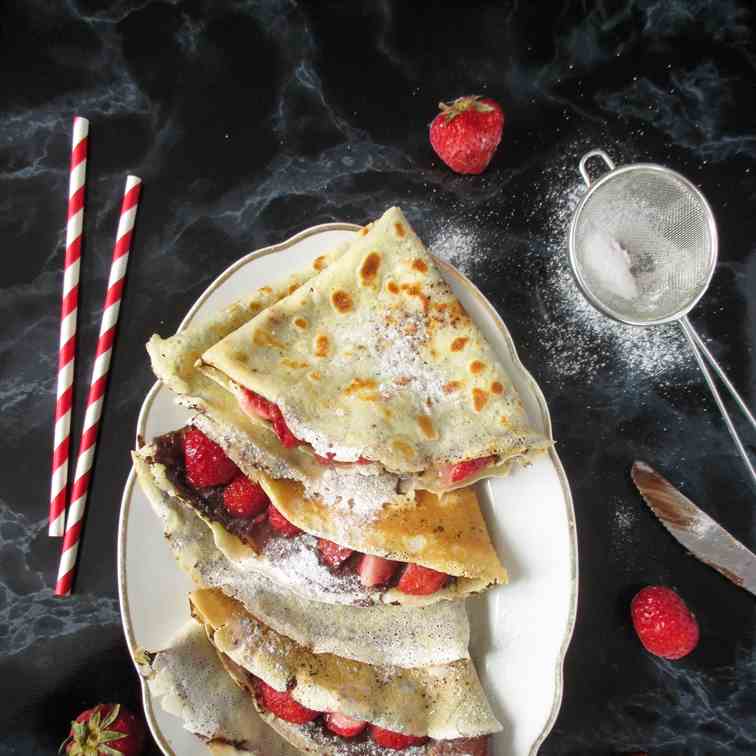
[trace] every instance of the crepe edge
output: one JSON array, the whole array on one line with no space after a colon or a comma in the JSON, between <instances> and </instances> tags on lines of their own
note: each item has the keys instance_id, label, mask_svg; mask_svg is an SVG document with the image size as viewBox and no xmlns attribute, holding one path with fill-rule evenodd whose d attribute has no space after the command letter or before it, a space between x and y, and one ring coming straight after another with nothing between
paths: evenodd
<instances>
[{"instance_id":1,"label":"crepe edge","mask_svg":"<svg viewBox=\"0 0 756 756\"><path fill-rule=\"evenodd\" d=\"M165 712L179 719L183 728L206 746L211 753L220 756L296 756L287 739L282 739L270 729L264 718L259 716L253 702L239 692L220 661L216 650L209 641L205 627L189 618L162 650L151 652L138 648L134 655L140 676L145 680L149 693ZM198 679L210 685L201 703L189 692Z\"/></svg>"}]
</instances>

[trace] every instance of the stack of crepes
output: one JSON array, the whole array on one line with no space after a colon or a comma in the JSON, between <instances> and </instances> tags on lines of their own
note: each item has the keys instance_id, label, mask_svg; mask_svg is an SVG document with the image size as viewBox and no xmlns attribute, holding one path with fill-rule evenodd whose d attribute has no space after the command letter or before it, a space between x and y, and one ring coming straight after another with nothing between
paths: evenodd
<instances>
[{"instance_id":1,"label":"stack of crepes","mask_svg":"<svg viewBox=\"0 0 756 756\"><path fill-rule=\"evenodd\" d=\"M503 476L545 449L549 442L531 429L515 388L488 343L462 307L400 210L393 208L341 246L275 287L265 286L210 319L166 339L154 335L147 346L154 372L193 415L186 426L148 441L133 453L138 480L163 524L169 548L199 587L190 597L192 619L169 649L144 655L143 670L154 694L216 753L307 753L350 755L484 754L491 734L501 729L489 706L468 653L469 630L463 598L507 581L491 540L472 484L486 476Z\"/></svg>"}]
</instances>

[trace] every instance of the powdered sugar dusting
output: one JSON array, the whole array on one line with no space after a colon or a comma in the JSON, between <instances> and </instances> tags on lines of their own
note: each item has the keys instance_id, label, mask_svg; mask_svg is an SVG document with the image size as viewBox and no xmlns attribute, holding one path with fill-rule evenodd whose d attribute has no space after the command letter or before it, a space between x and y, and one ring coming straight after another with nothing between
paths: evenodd
<instances>
[{"instance_id":1,"label":"powdered sugar dusting","mask_svg":"<svg viewBox=\"0 0 756 756\"><path fill-rule=\"evenodd\" d=\"M278 405L288 426L297 438L309 444L318 455L325 457L332 455L339 460L355 462L364 454L365 448L341 445L328 438L302 421L296 411L284 400L279 400Z\"/></svg>"},{"instance_id":2,"label":"powdered sugar dusting","mask_svg":"<svg viewBox=\"0 0 756 756\"><path fill-rule=\"evenodd\" d=\"M489 271L508 276L523 290L529 292L533 316L529 322L530 336L538 345L539 356L545 361L556 378L591 378L604 372L639 380L652 380L657 384L680 384L683 373L696 367L680 327L675 324L644 328L623 325L600 313L589 303L576 284L568 261L567 234L573 213L586 190L577 170L579 159L589 148L583 143L576 143L561 149L556 160L547 167L537 182L529 187L531 213L527 220L528 231L523 239L522 219L510 216L513 250L508 250L499 239L487 239L480 229L492 224L489 210L459 215L436 228L429 236L432 253L447 260L464 274L477 278ZM507 212L503 199L499 214ZM508 314L505 308L502 314L506 322Z\"/></svg>"},{"instance_id":3,"label":"powdered sugar dusting","mask_svg":"<svg viewBox=\"0 0 756 756\"><path fill-rule=\"evenodd\" d=\"M247 695L234 686L220 665L214 650L208 643L203 629L197 623L191 622L182 628L171 644L169 650L160 652L156 655L150 670L142 670L148 677L150 689L168 711L182 717L187 729L203 738L211 738L224 729L223 712L249 708L250 717L255 715ZM241 734L232 731L228 735L235 736ZM174 706L178 702L179 710Z\"/></svg>"},{"instance_id":4,"label":"powdered sugar dusting","mask_svg":"<svg viewBox=\"0 0 756 756\"><path fill-rule=\"evenodd\" d=\"M371 596L360 582L356 574L337 574L330 571L318 558L317 538L306 533L291 539L279 538L271 539L263 548L263 556L272 566L275 572L275 578L286 584L304 586L313 599L325 599L347 603L372 602Z\"/></svg>"},{"instance_id":5,"label":"powdered sugar dusting","mask_svg":"<svg viewBox=\"0 0 756 756\"><path fill-rule=\"evenodd\" d=\"M412 392L403 391L403 396L429 399L435 403L443 402L447 404L460 401L459 397L444 393L445 377L437 368L422 358L422 349L428 338L425 319L421 313L407 313L399 321L380 309L360 313L334 332L334 340L341 346L330 362L329 370L335 375L349 376L354 364L355 356L362 353L367 363L374 366L374 374L382 380L377 389L384 400L389 400L408 385L412 384ZM296 436L306 441L322 456L333 454L338 460L353 461L370 452L364 448L339 445L335 439L328 438L302 421L287 400L280 400L279 406L289 427ZM418 405L416 411L425 411L425 406Z\"/></svg>"},{"instance_id":6,"label":"powdered sugar dusting","mask_svg":"<svg viewBox=\"0 0 756 756\"><path fill-rule=\"evenodd\" d=\"M362 465L344 469L334 465L324 468L322 475L315 481L308 481L305 488L306 494L313 498L318 497L348 517L350 527L357 525L365 526L373 522L384 508L387 502L395 502L400 497L396 492L398 480L397 476L382 472L364 470ZM377 465L364 466L378 468Z\"/></svg>"},{"instance_id":7,"label":"powdered sugar dusting","mask_svg":"<svg viewBox=\"0 0 756 756\"><path fill-rule=\"evenodd\" d=\"M306 477L297 468L286 463L284 459L268 452L254 442L250 435L236 428L233 424L216 422L214 418L205 413L204 405L191 397L180 397L178 403L198 412L189 423L196 427L219 445L230 458L243 470L253 471L258 468L277 479L286 478L302 482Z\"/></svg>"},{"instance_id":8,"label":"powdered sugar dusting","mask_svg":"<svg viewBox=\"0 0 756 756\"><path fill-rule=\"evenodd\" d=\"M603 229L592 223L590 231L586 234L584 256L584 262L593 279L600 287L609 291L612 296L625 300L636 300L639 295L639 286L633 271L633 265L627 250L616 240Z\"/></svg>"},{"instance_id":9,"label":"powdered sugar dusting","mask_svg":"<svg viewBox=\"0 0 756 756\"><path fill-rule=\"evenodd\" d=\"M254 653L250 654L249 649L262 649L266 656L266 667L269 673L279 680L288 681L289 667L281 658L281 641L263 625L260 621L237 615L233 617L223 629L223 634L231 640L231 646L224 645L219 649L238 664L246 667L249 663L254 664ZM216 634L216 646L220 643Z\"/></svg>"},{"instance_id":10,"label":"powdered sugar dusting","mask_svg":"<svg viewBox=\"0 0 756 756\"><path fill-rule=\"evenodd\" d=\"M419 313L410 313L398 322L381 316L369 322L368 329L377 331L377 339L370 339L368 343L372 346L372 355L377 362L380 376L384 379L379 388L380 393L388 398L396 394L405 381L411 384L416 395L429 398L436 402L443 401L447 403L458 400L453 396L446 395L443 390L445 380L436 368L422 359L421 354L422 347L428 340L425 318ZM359 340L359 332L354 337Z\"/></svg>"},{"instance_id":11,"label":"powdered sugar dusting","mask_svg":"<svg viewBox=\"0 0 756 756\"><path fill-rule=\"evenodd\" d=\"M643 505L638 501L618 497L606 503L610 510L609 535L611 546L617 565L624 569L632 570L634 563L633 558L637 552L639 538L642 531L639 521Z\"/></svg>"},{"instance_id":12,"label":"powdered sugar dusting","mask_svg":"<svg viewBox=\"0 0 756 756\"><path fill-rule=\"evenodd\" d=\"M435 234L431 236L429 246L432 254L446 260L465 275L470 275L476 267L487 259L491 252L488 248L481 244L480 236L470 224L463 225L447 222L436 230Z\"/></svg>"},{"instance_id":13,"label":"powdered sugar dusting","mask_svg":"<svg viewBox=\"0 0 756 756\"><path fill-rule=\"evenodd\" d=\"M539 336L553 368L558 375L592 377L602 371L623 371L629 376L669 380L673 372L692 361L682 330L675 324L645 328L624 325L609 318L594 308L578 288L569 265L567 250L567 237L569 225L575 210L586 190L576 168L583 147L568 149L562 162L547 172L544 181L547 187L534 211L542 222L544 215L548 222L545 252L542 260L534 259L535 255L526 254L526 263L544 265L546 295L542 298L545 320L539 328Z\"/></svg>"}]
</instances>

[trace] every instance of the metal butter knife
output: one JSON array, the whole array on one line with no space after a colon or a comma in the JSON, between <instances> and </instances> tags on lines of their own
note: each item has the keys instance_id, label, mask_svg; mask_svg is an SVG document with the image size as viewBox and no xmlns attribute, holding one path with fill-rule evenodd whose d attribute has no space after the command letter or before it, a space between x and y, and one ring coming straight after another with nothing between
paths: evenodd
<instances>
[{"instance_id":1,"label":"metal butter knife","mask_svg":"<svg viewBox=\"0 0 756 756\"><path fill-rule=\"evenodd\" d=\"M667 530L691 553L700 560L715 569L738 586L756 595L756 556L645 462L636 461L631 468L631 476L643 499Z\"/></svg>"}]
</instances>

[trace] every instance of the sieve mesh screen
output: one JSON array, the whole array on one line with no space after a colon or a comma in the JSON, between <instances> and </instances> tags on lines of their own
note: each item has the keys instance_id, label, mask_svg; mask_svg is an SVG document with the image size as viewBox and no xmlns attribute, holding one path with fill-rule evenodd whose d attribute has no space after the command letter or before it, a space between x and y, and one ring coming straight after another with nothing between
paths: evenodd
<instances>
[{"instance_id":1,"label":"sieve mesh screen","mask_svg":"<svg viewBox=\"0 0 756 756\"><path fill-rule=\"evenodd\" d=\"M715 260L709 210L701 198L671 171L637 166L616 173L594 188L575 219L572 256L578 277L588 292L612 314L622 320L649 323L686 311L706 287Z\"/></svg>"}]
</instances>

